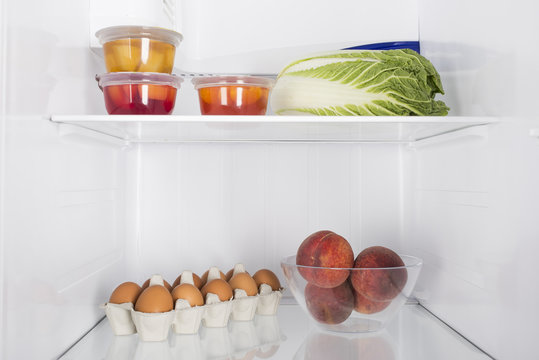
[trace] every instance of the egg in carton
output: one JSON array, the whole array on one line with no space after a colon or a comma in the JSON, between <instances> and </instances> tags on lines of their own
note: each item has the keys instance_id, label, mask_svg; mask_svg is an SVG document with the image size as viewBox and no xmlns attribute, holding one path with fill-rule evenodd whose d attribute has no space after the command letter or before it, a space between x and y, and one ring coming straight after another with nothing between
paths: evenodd
<instances>
[{"instance_id":1,"label":"egg in carton","mask_svg":"<svg viewBox=\"0 0 539 360\"><path fill-rule=\"evenodd\" d=\"M173 325L174 332L178 334L194 334L198 333L203 315L205 311L204 304L204 299L201 292L195 284L194 275L191 271L183 271L179 278L180 280L178 285L173 289L172 294L175 305L175 315Z\"/></svg>"},{"instance_id":2,"label":"egg in carton","mask_svg":"<svg viewBox=\"0 0 539 360\"><path fill-rule=\"evenodd\" d=\"M275 315L282 297L284 290L281 286L278 278L272 271L265 269L261 269L254 274L253 277L259 289L258 293L259 297L256 313L260 315Z\"/></svg>"},{"instance_id":3,"label":"egg in carton","mask_svg":"<svg viewBox=\"0 0 539 360\"><path fill-rule=\"evenodd\" d=\"M211 267L207 273L207 281L201 289L202 294L205 299L204 312L202 320L204 325L207 327L226 327L232 310L232 304L233 294L232 289L228 283L224 280L225 276L217 267ZM205 273L202 277L203 282L206 274Z\"/></svg>"},{"instance_id":4,"label":"egg in carton","mask_svg":"<svg viewBox=\"0 0 539 360\"><path fill-rule=\"evenodd\" d=\"M234 266L229 282L234 291L234 296L232 308L231 319L238 321L250 321L254 319L259 298L257 285L254 279L246 272L243 264L239 263Z\"/></svg>"},{"instance_id":5,"label":"egg in carton","mask_svg":"<svg viewBox=\"0 0 539 360\"><path fill-rule=\"evenodd\" d=\"M116 287L111 295L108 303L106 303L100 306L104 310L108 320L115 335L130 335L136 333L136 329L131 316L131 312L142 290L140 286L133 282L125 282Z\"/></svg>"},{"instance_id":6,"label":"egg in carton","mask_svg":"<svg viewBox=\"0 0 539 360\"><path fill-rule=\"evenodd\" d=\"M143 290L136 302L135 309L131 309L131 315L139 336L142 341L163 341L167 339L170 328L174 320L175 313L173 309L174 304L172 296L166 287L163 278L159 275L153 275L149 282L149 287Z\"/></svg>"}]
</instances>

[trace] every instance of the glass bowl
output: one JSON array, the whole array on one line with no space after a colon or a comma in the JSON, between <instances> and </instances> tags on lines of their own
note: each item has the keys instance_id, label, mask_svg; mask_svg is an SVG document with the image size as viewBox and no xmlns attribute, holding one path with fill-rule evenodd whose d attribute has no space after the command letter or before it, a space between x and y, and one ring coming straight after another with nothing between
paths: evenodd
<instances>
[{"instance_id":1,"label":"glass bowl","mask_svg":"<svg viewBox=\"0 0 539 360\"><path fill-rule=\"evenodd\" d=\"M156 73L122 72L120 73L109 73L95 76L99 86L103 91L106 109L109 114L136 114L159 115L167 115L172 113L175 105L177 91L180 87L182 79L172 75Z\"/></svg>"},{"instance_id":2,"label":"glass bowl","mask_svg":"<svg viewBox=\"0 0 539 360\"><path fill-rule=\"evenodd\" d=\"M271 79L262 77L246 76L214 76L210 77L199 77L192 80L196 90L198 90L201 115L265 115L267 108L269 93L275 82Z\"/></svg>"},{"instance_id":3,"label":"glass bowl","mask_svg":"<svg viewBox=\"0 0 539 360\"><path fill-rule=\"evenodd\" d=\"M174 31L158 27L138 26L115 26L102 29L96 32L96 36L103 46L104 55L107 72L145 72L172 73L176 49L182 40L182 35Z\"/></svg>"},{"instance_id":4,"label":"glass bowl","mask_svg":"<svg viewBox=\"0 0 539 360\"><path fill-rule=\"evenodd\" d=\"M393 319L403 305L411 295L420 272L422 265L422 260L413 256L399 255L404 262L404 266L385 268L325 268L296 265L296 256L290 256L282 259L281 265L288 287L301 307L322 329L340 332L368 332L382 330L386 323ZM348 272L348 278L340 285L333 288L323 288L308 282L303 276L307 271L322 276L331 276L337 273Z\"/></svg>"}]
</instances>

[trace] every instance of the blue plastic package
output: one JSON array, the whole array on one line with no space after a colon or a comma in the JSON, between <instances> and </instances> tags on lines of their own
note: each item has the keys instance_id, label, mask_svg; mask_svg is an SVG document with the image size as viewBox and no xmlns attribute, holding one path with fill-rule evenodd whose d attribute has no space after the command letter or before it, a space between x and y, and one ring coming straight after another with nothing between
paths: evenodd
<instances>
[{"instance_id":1,"label":"blue plastic package","mask_svg":"<svg viewBox=\"0 0 539 360\"><path fill-rule=\"evenodd\" d=\"M360 45L343 49L344 50L383 50L402 49L406 48L411 49L419 53L420 53L420 45L418 41L401 41L399 42L388 42Z\"/></svg>"}]
</instances>

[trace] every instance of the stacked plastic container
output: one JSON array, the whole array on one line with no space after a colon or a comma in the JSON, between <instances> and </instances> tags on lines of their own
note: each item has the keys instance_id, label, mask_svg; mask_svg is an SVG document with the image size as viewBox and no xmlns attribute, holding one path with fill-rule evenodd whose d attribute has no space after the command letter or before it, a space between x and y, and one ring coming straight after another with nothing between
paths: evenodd
<instances>
[{"instance_id":1,"label":"stacked plastic container","mask_svg":"<svg viewBox=\"0 0 539 360\"><path fill-rule=\"evenodd\" d=\"M96 35L103 47L107 73L95 76L99 86L103 91L106 109L109 114L138 114L167 115L172 113L175 105L177 91L180 89L182 79L172 74L176 48L182 40L182 35L174 31L162 28L142 26L114 26L99 30Z\"/></svg>"}]
</instances>

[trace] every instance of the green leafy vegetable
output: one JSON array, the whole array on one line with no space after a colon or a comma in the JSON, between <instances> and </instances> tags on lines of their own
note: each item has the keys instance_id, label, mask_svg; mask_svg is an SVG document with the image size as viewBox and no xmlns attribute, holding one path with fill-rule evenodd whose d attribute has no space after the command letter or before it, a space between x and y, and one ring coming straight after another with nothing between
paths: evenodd
<instances>
[{"instance_id":1,"label":"green leafy vegetable","mask_svg":"<svg viewBox=\"0 0 539 360\"><path fill-rule=\"evenodd\" d=\"M425 58L411 49L378 51L374 50L344 50L311 57L291 63L279 74L276 85L272 92L271 103L274 112L281 115L311 114L316 115L362 115L366 116L379 115L385 116L394 115L447 115L449 108L441 101L433 100L437 93L444 94L440 77L433 65Z\"/></svg>"}]
</instances>

